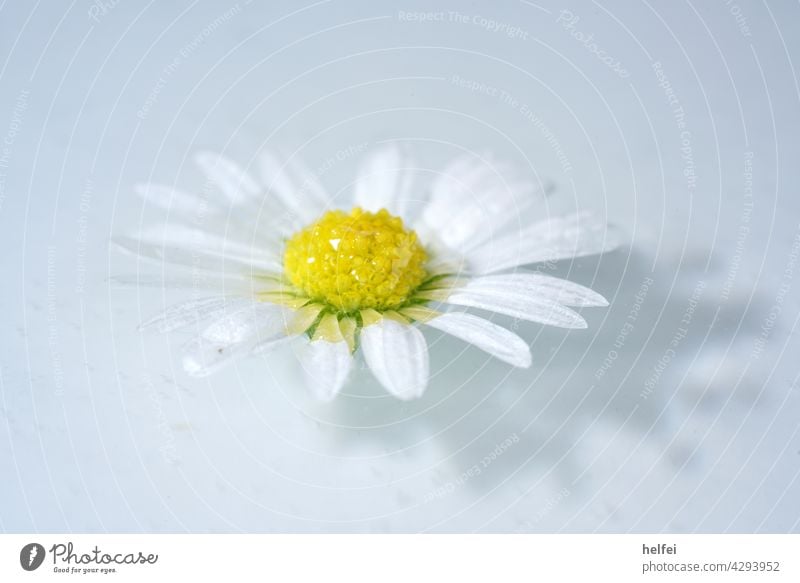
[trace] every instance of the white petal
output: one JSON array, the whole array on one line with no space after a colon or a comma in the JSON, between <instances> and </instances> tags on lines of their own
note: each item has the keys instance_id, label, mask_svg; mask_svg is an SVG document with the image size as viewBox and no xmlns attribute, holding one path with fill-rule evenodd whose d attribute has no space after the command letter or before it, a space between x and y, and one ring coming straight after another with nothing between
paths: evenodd
<instances>
[{"instance_id":1,"label":"white petal","mask_svg":"<svg viewBox=\"0 0 800 583\"><path fill-rule=\"evenodd\" d=\"M165 311L146 321L139 326L140 330L145 331L154 329L161 333L165 333L198 323L202 321L222 314L233 305L243 305L248 301L240 298L210 297L183 302L169 307Z\"/></svg>"},{"instance_id":2,"label":"white petal","mask_svg":"<svg viewBox=\"0 0 800 583\"><path fill-rule=\"evenodd\" d=\"M159 265L166 263L178 265L188 268L211 271L216 274L230 275L254 271L261 273L271 274L280 270L281 266L268 256L264 258L248 257L231 252L223 252L201 248L195 249L165 245L154 241L140 240L131 237L120 236L112 238L112 242L122 250Z\"/></svg>"},{"instance_id":3,"label":"white petal","mask_svg":"<svg viewBox=\"0 0 800 583\"><path fill-rule=\"evenodd\" d=\"M351 370L353 359L346 342L329 342L324 339L305 343L300 349L300 361L304 369L306 383L316 398L325 401L330 401L340 392Z\"/></svg>"},{"instance_id":4,"label":"white petal","mask_svg":"<svg viewBox=\"0 0 800 583\"><path fill-rule=\"evenodd\" d=\"M259 157L260 178L265 188L281 202L290 215L285 219L297 225L305 223L316 218L331 206L329 197L314 175L297 162L288 165L282 164L270 153L264 152Z\"/></svg>"},{"instance_id":5,"label":"white petal","mask_svg":"<svg viewBox=\"0 0 800 583\"><path fill-rule=\"evenodd\" d=\"M288 335L286 336L279 336L262 341L257 342L252 351L255 354L265 354L276 350L288 344L298 337L295 335Z\"/></svg>"},{"instance_id":6,"label":"white petal","mask_svg":"<svg viewBox=\"0 0 800 583\"><path fill-rule=\"evenodd\" d=\"M391 319L384 319L376 324L363 328L361 334L361 345L367 364L380 383L393 395L402 400L416 399L422 395L427 385L429 374L429 356L426 342L421 332L414 326L402 324Z\"/></svg>"},{"instance_id":7,"label":"white petal","mask_svg":"<svg viewBox=\"0 0 800 583\"><path fill-rule=\"evenodd\" d=\"M322 208L328 208L331 203L330 196L320 182L315 173L303 164L299 159L294 158L288 162L288 169L295 182L299 183L301 191L307 196L309 200L314 202L318 210Z\"/></svg>"},{"instance_id":8,"label":"white petal","mask_svg":"<svg viewBox=\"0 0 800 583\"><path fill-rule=\"evenodd\" d=\"M269 191L277 196L284 204L288 209L293 209L296 205L295 195L298 185L294 184L287 171L272 154L265 152L259 156L259 176L262 183Z\"/></svg>"},{"instance_id":9,"label":"white petal","mask_svg":"<svg viewBox=\"0 0 800 583\"><path fill-rule=\"evenodd\" d=\"M235 204L240 204L252 198L257 198L262 194L259 184L240 166L235 162L223 156L207 152L200 152L195 157L196 163L210 181L215 183L227 198Z\"/></svg>"},{"instance_id":10,"label":"white petal","mask_svg":"<svg viewBox=\"0 0 800 583\"><path fill-rule=\"evenodd\" d=\"M223 230L220 234L216 234L213 229L207 229L184 225L177 225L173 224L144 230L137 235L137 239L148 243L170 247L180 247L200 251L208 251L248 265L271 265L273 270L281 271L281 261L277 254L278 245L263 245L245 237L232 225L227 231Z\"/></svg>"},{"instance_id":11,"label":"white petal","mask_svg":"<svg viewBox=\"0 0 800 583\"><path fill-rule=\"evenodd\" d=\"M252 343L247 342L236 344L218 343L200 337L190 340L183 348L183 357L182 362L184 370L190 375L196 377L205 377L232 363L238 358L249 354L252 349Z\"/></svg>"},{"instance_id":12,"label":"white petal","mask_svg":"<svg viewBox=\"0 0 800 583\"><path fill-rule=\"evenodd\" d=\"M590 289L567 280L536 273L515 273L508 274L485 276L472 279L466 284L465 288L475 292L490 294L497 292L515 293L523 296L528 295L547 298L566 306L590 307L607 306L608 302L599 294Z\"/></svg>"},{"instance_id":13,"label":"white petal","mask_svg":"<svg viewBox=\"0 0 800 583\"><path fill-rule=\"evenodd\" d=\"M621 244L621 234L598 216L588 212L576 214L545 220L486 244L469 255L469 262L471 270L476 273L490 273L538 262L555 261L603 253L612 250Z\"/></svg>"},{"instance_id":14,"label":"white petal","mask_svg":"<svg viewBox=\"0 0 800 583\"><path fill-rule=\"evenodd\" d=\"M134 191L143 199L176 216L189 220L205 210L208 203L202 196L194 195L172 187L155 183L135 184Z\"/></svg>"},{"instance_id":15,"label":"white petal","mask_svg":"<svg viewBox=\"0 0 800 583\"><path fill-rule=\"evenodd\" d=\"M430 202L422 214L421 231L436 233L441 241L449 248L464 252L474 248L484 241L499 236L501 226L518 217L535 202L543 198L544 189L539 189L532 181L519 179L508 164L495 162L470 155L460 157L447 166L440 177L433 184Z\"/></svg>"},{"instance_id":16,"label":"white petal","mask_svg":"<svg viewBox=\"0 0 800 583\"><path fill-rule=\"evenodd\" d=\"M233 208L230 213L220 216L222 220L218 220L216 216L212 216L202 222L203 230L217 233L226 239L257 247L262 250L270 250L274 251L280 249L285 239L297 229L297 225L290 223L287 219L287 214L284 208L271 198L267 198L258 202L253 199L252 204L246 204Z\"/></svg>"},{"instance_id":17,"label":"white petal","mask_svg":"<svg viewBox=\"0 0 800 583\"><path fill-rule=\"evenodd\" d=\"M440 330L473 345L503 361L517 367L528 368L531 364L531 355L529 347L525 341L517 335L506 329L480 317L465 313L450 312L424 323L429 326Z\"/></svg>"},{"instance_id":18,"label":"white petal","mask_svg":"<svg viewBox=\"0 0 800 583\"><path fill-rule=\"evenodd\" d=\"M251 299L249 308L230 311L228 316L222 316L184 346L183 366L187 373L193 376L206 376L233 362L236 358L250 354L264 343L280 339L284 336L281 325L283 320L282 309L268 304L253 304Z\"/></svg>"},{"instance_id":19,"label":"white petal","mask_svg":"<svg viewBox=\"0 0 800 583\"><path fill-rule=\"evenodd\" d=\"M490 293L473 291L466 288L459 288L444 300L445 303L487 310L521 319L558 327L583 329L587 327L585 320L577 313L551 299L525 295L507 291L498 291Z\"/></svg>"},{"instance_id":20,"label":"white petal","mask_svg":"<svg viewBox=\"0 0 800 583\"><path fill-rule=\"evenodd\" d=\"M128 275L112 276L108 281L119 286L141 288L149 287L161 289L186 289L225 292L229 294L244 295L252 295L260 291L260 286L253 280L240 276L219 276L207 272L183 273L155 274L147 274L141 273Z\"/></svg>"},{"instance_id":21,"label":"white petal","mask_svg":"<svg viewBox=\"0 0 800 583\"><path fill-rule=\"evenodd\" d=\"M405 212L407 206L412 183L412 177L409 171L410 161L406 160L397 147L392 145L381 148L375 151L368 156L359 171L355 187L355 205L374 213L384 207L393 214L402 216Z\"/></svg>"},{"instance_id":22,"label":"white petal","mask_svg":"<svg viewBox=\"0 0 800 583\"><path fill-rule=\"evenodd\" d=\"M244 306L234 304L227 309L225 315L220 316L202 332L201 336L207 340L222 344L233 344L250 340L265 341L281 336L287 321L287 311L276 305L251 300Z\"/></svg>"}]
</instances>

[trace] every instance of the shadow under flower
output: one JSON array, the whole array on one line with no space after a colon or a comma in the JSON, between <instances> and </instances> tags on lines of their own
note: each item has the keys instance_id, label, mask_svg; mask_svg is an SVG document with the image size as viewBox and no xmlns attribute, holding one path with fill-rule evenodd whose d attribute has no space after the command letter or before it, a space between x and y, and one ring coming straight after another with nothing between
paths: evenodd
<instances>
[{"instance_id":1,"label":"shadow under flower","mask_svg":"<svg viewBox=\"0 0 800 583\"><path fill-rule=\"evenodd\" d=\"M486 518L486 529L504 513L536 513L555 492L571 492L570 504L593 507L598 519L613 520L620 508L594 497L597 484L607 484L623 470L647 473L659 465L668 475L691 469L692 461L703 455L697 419L711 419L733 399L751 406L761 389L758 366L745 354L759 331L758 309L763 298L720 297L718 273L682 271L656 264L640 254L619 252L598 258L578 260L554 267L554 274L592 287L610 299L609 309L582 310L590 329L573 331L509 322L523 338L532 339L533 365L529 370L512 369L475 349L430 333L432 379L427 393L419 400L401 404L383 393L366 370L356 371L348 391L319 416L334 427L335 448L348 452L359 448L366 438L380 443L387 456L411 456L427 450L418 470L429 478L405 496L409 508L442 503L457 494L459 501L451 515L425 525L428 530L454 530L462 514L484 503L498 489L510 492L513 502ZM521 518L519 522L534 531L539 526Z\"/></svg>"}]
</instances>

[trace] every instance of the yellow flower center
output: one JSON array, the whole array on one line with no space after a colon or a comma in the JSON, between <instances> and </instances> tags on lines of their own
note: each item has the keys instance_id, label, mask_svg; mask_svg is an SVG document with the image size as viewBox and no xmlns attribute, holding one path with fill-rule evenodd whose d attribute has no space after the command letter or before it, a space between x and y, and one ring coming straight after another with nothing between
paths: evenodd
<instances>
[{"instance_id":1,"label":"yellow flower center","mask_svg":"<svg viewBox=\"0 0 800 583\"><path fill-rule=\"evenodd\" d=\"M376 213L368 212L356 207L348 213L343 211L328 211L316 222L294 234L287 243L284 258L284 268L289 281L312 299L329 304L344 312L349 312L362 309L391 310L402 306L427 276L424 266L427 256L414 231L405 228L401 219L382 209Z\"/></svg>"}]
</instances>

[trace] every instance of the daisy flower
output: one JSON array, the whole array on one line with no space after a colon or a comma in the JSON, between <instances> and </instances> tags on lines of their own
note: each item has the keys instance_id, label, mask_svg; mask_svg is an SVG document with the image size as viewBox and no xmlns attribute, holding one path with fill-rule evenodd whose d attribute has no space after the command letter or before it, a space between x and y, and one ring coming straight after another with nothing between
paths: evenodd
<instances>
[{"instance_id":1,"label":"daisy flower","mask_svg":"<svg viewBox=\"0 0 800 583\"><path fill-rule=\"evenodd\" d=\"M414 185L414 165L394 146L373 151L365 160L349 194L334 198L322 187L315 174L295 162L283 164L268 153L260 156L252 172L221 156L202 152L195 158L210 187L195 195L156 183L136 187L147 202L165 212L168 219L143 231L136 237L116 237L118 247L163 266L160 275L116 278L129 284L188 288L210 294L175 305L141 325L142 329L168 332L191 327L198 332L183 348L183 366L188 374L203 377L242 356L274 350L293 339L310 388L319 399L330 400L340 392L359 352L378 381L394 396L405 401L422 396L429 378L429 350L422 330L427 327L452 335L515 367L531 366L530 345L513 332L464 307L563 328L586 328L586 322L572 307L608 306L605 298L583 286L520 267L607 252L618 244L618 235L593 213L534 218L544 193L534 182L517 177L508 165L475 156L458 157L427 185Z\"/></svg>"}]
</instances>

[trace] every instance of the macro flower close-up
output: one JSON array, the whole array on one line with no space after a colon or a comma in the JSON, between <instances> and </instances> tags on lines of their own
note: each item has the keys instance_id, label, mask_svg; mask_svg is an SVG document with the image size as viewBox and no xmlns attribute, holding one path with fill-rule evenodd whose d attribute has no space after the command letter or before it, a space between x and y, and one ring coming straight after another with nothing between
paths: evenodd
<instances>
[{"instance_id":1,"label":"macro flower close-up","mask_svg":"<svg viewBox=\"0 0 800 583\"><path fill-rule=\"evenodd\" d=\"M283 164L270 154L261 154L250 170L223 156L205 153L196 156L197 165L213 187L195 195L164 185L142 184L136 192L168 215L167 223L114 239L119 248L162 265L162 276L121 276L117 280L137 285L149 283L190 289L193 296L142 323L142 331L174 332L188 329L195 334L183 347L183 369L192 376L206 376L241 356L280 350L293 341L310 390L321 400L331 400L341 391L359 354L385 390L402 401L418 398L425 392L430 374L429 352L423 329L431 327L477 347L511 366L528 368L533 360L527 340L491 320L494 314L561 328L586 329L586 321L574 308L608 306L607 300L587 287L534 270L535 265L607 252L620 244L620 235L592 211L548 217L545 203L548 187L520 177L509 165L467 153L451 162L426 185L413 180L413 161L397 146L384 146L367 155L350 191L333 197L313 174L296 161Z\"/></svg>"},{"instance_id":2,"label":"macro flower close-up","mask_svg":"<svg viewBox=\"0 0 800 583\"><path fill-rule=\"evenodd\" d=\"M800 2L512 2L319 0L304 3L225 0L41 2L0 2L0 213L4 279L0 393L0 521L0 581L96 572L116 573L118 581L286 581L387 579L624 581L689 573L768 572L770 583L800 579L793 557L800 528L800 181L799 104ZM95 564L95 559L141 553L158 564Z\"/></svg>"}]
</instances>

